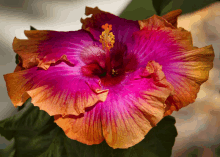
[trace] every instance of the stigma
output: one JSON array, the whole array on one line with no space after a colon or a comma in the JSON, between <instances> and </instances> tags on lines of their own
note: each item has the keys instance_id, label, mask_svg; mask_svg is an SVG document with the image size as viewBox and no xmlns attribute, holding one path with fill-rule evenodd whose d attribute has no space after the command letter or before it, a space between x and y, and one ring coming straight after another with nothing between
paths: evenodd
<instances>
[{"instance_id":1,"label":"stigma","mask_svg":"<svg viewBox=\"0 0 220 157\"><path fill-rule=\"evenodd\" d=\"M109 51L112 47L113 49L113 46L115 42L115 37L112 32L110 32L112 29L112 25L109 25L107 22L104 26L103 24L102 27L104 30L100 36L100 40L99 40L102 44L102 46L104 50L108 50Z\"/></svg>"}]
</instances>

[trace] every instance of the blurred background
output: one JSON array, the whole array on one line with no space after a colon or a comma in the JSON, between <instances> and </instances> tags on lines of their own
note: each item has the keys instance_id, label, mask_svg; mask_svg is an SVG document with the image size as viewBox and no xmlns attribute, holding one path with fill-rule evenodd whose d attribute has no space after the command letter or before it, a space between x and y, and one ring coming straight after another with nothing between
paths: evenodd
<instances>
[{"instance_id":1,"label":"blurred background","mask_svg":"<svg viewBox=\"0 0 220 157\"><path fill-rule=\"evenodd\" d=\"M215 54L214 66L210 73L210 79L202 85L197 97L196 102L172 114L176 119L176 125L178 133L172 153L172 157L220 157L220 59L220 3L215 0L173 0L162 10L161 15L175 9L182 9L183 13L178 20L178 27L182 27L191 32L194 46L201 47L212 44L214 48ZM0 0L0 120L14 115L17 111L12 104L8 96L6 86L3 75L14 71L15 65L15 54L12 49L12 42L14 37L26 39L24 30L30 30L30 25L40 30L47 30L66 31L77 30L81 28L80 17L85 18L85 6L93 7L97 6L102 10L107 11L127 19L138 20L144 19L156 13L152 4L152 0L65 0ZM0 149L3 149L12 142L0 136Z\"/></svg>"}]
</instances>

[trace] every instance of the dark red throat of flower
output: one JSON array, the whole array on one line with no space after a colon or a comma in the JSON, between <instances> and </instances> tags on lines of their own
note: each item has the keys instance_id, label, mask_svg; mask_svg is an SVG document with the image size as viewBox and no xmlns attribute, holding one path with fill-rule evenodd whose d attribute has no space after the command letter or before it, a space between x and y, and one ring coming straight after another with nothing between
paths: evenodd
<instances>
[{"instance_id":1,"label":"dark red throat of flower","mask_svg":"<svg viewBox=\"0 0 220 157\"><path fill-rule=\"evenodd\" d=\"M127 46L125 44L118 42L120 41L115 42L115 37L112 32L110 32L112 29L112 25L106 24L102 26L104 30L100 36L100 43L102 43L102 48L95 46L88 47L81 55L82 60L87 64L81 68L83 74L90 77L97 76L101 79L102 84L109 85L113 85L119 83L124 77L125 72L129 71L133 71L136 64L135 61L136 61L134 56L126 56L126 58L124 54L127 50ZM88 53L88 51L90 52L92 53Z\"/></svg>"}]
</instances>

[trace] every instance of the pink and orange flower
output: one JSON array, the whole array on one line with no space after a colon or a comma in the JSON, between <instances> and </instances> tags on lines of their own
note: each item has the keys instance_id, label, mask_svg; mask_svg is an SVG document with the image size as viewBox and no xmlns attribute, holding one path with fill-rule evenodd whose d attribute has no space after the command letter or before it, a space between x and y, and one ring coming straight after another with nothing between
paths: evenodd
<instances>
[{"instance_id":1,"label":"pink and orange flower","mask_svg":"<svg viewBox=\"0 0 220 157\"><path fill-rule=\"evenodd\" d=\"M34 105L47 112L50 116L54 116L55 123L64 130L65 134L70 138L89 145L101 143L104 139L112 148L128 148L138 143L142 140L152 127L156 126L159 121L165 116L186 106L195 101L200 85L208 79L209 72L213 65L214 54L212 45L200 48L192 46L192 40L191 33L181 28L177 28L177 17L181 14L181 10L173 11L161 17L155 15L145 20L135 21L123 19L109 13L99 10L97 7L93 8L86 7L86 15L93 14L89 18L81 19L82 24L82 29L75 31L63 32L40 30L36 30L24 31L28 39L19 39L15 38L13 42L13 49L20 57L20 62L13 73L4 75L9 96L15 107L20 106L31 96Z\"/></svg>"}]
</instances>

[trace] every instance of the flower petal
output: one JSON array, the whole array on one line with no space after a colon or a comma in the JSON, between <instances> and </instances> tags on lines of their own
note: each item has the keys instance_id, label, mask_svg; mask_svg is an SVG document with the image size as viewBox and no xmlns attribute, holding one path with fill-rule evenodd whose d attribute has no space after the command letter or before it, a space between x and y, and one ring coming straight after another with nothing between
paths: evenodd
<instances>
[{"instance_id":1,"label":"flower petal","mask_svg":"<svg viewBox=\"0 0 220 157\"><path fill-rule=\"evenodd\" d=\"M214 55L213 48L212 45L201 48L194 48L194 50L188 51L184 53L180 53L179 56L177 56L172 58L172 62L166 66L164 66L164 70L163 70L166 75L168 81L174 86L175 90L175 94L169 97L166 102L167 106L165 115L169 115L174 111L178 110L183 107L187 106L189 103L193 103L195 100L199 91L200 87L200 85L206 81L207 81L209 75L209 71L212 69L213 65Z\"/></svg>"},{"instance_id":2,"label":"flower petal","mask_svg":"<svg viewBox=\"0 0 220 157\"><path fill-rule=\"evenodd\" d=\"M11 99L14 106L20 106L30 97L32 97L32 103L36 106L45 111L52 116L52 115L59 114L65 115L68 114L74 115L78 115L85 112L85 108L93 105L99 101L105 101L109 90L102 90L100 83L98 78L88 78L82 76L80 67L74 67L70 66L63 62L57 65L52 66L47 70L43 70L36 67L26 70L4 75L8 91L9 96Z\"/></svg>"},{"instance_id":3,"label":"flower petal","mask_svg":"<svg viewBox=\"0 0 220 157\"><path fill-rule=\"evenodd\" d=\"M177 27L177 20L178 16L182 13L182 10L180 9L176 10L175 10L168 13L162 16L164 19L165 19L175 27Z\"/></svg>"},{"instance_id":4,"label":"flower petal","mask_svg":"<svg viewBox=\"0 0 220 157\"><path fill-rule=\"evenodd\" d=\"M154 60L159 63L163 66L169 63L168 60L169 60L178 55L180 52L185 51L192 50L193 48L192 42L191 33L187 31L182 28L175 29L167 28L162 28L159 30L149 30L145 28L137 32L135 32L133 37L134 37L133 53L138 57L139 67L144 67L148 61L153 60Z\"/></svg>"},{"instance_id":5,"label":"flower petal","mask_svg":"<svg viewBox=\"0 0 220 157\"><path fill-rule=\"evenodd\" d=\"M147 29L151 30L155 29L157 30L165 27L176 28L173 25L163 18L157 15L155 15L151 16L151 17L147 19L141 20L138 21L140 28L140 30L144 28Z\"/></svg>"},{"instance_id":6,"label":"flower petal","mask_svg":"<svg viewBox=\"0 0 220 157\"><path fill-rule=\"evenodd\" d=\"M85 46L85 47L81 52L79 55L81 60L87 65L91 64L95 64L99 63L97 64L104 69L105 67L106 56L106 52L102 49L101 44L102 43L97 43L94 45L91 43L86 44L89 46Z\"/></svg>"},{"instance_id":7,"label":"flower petal","mask_svg":"<svg viewBox=\"0 0 220 157\"><path fill-rule=\"evenodd\" d=\"M91 107L87 108L85 113L78 116L68 116L68 115L64 117L57 115L54 116L56 124L63 129L66 135L70 138L89 145L94 144L98 144L102 142L104 138L109 145L114 148L127 148L132 146L141 141L151 128L155 126L163 117L165 109L164 104L167 97L171 94L173 89L172 85L167 82L164 74L160 65L154 61L150 61L145 69L141 69L135 73L129 74L133 76L130 78L130 82L127 82L125 86L121 85L120 92L117 88L109 90L109 94L105 102L99 102L95 105ZM147 71L151 73L151 77L143 75L140 77L141 73Z\"/></svg>"},{"instance_id":8,"label":"flower petal","mask_svg":"<svg viewBox=\"0 0 220 157\"><path fill-rule=\"evenodd\" d=\"M99 102L102 106L102 114L101 118L102 120L103 134L108 145L114 148L127 148L132 146L143 140L145 135L149 132L149 130L153 127L163 118L165 109L165 102L168 96L172 93L173 89L172 85L166 81L165 75L162 71L161 66L155 62L149 62L145 70L152 74L151 76L139 76L141 70L133 73L133 79L124 84L121 84L120 87L110 89L108 96L105 102Z\"/></svg>"},{"instance_id":9,"label":"flower petal","mask_svg":"<svg viewBox=\"0 0 220 157\"><path fill-rule=\"evenodd\" d=\"M174 110L178 110L183 107L195 101L196 96L199 90L200 85L208 79L208 74L213 65L214 54L212 46L210 46L198 49L192 45L192 38L190 33L182 28L175 29L168 27L158 29L160 30L144 28L140 31L134 33L134 37L135 43L133 48L134 52L138 57L139 67L144 67L145 63L151 60L154 60L159 63L163 67L163 71L166 76L167 80L174 86L175 92L173 96L170 96L166 102L167 106L165 115L171 114Z\"/></svg>"},{"instance_id":10,"label":"flower petal","mask_svg":"<svg viewBox=\"0 0 220 157\"><path fill-rule=\"evenodd\" d=\"M53 122L57 123L57 125L63 129L67 137L68 137L71 139L73 139L86 144L88 145L97 144L101 143L104 139L102 131L101 118L101 114L100 116L101 111L101 107L100 104L97 104L83 114L82 114L78 116L68 116L64 117L57 115L54 116L55 121Z\"/></svg>"},{"instance_id":11,"label":"flower petal","mask_svg":"<svg viewBox=\"0 0 220 157\"><path fill-rule=\"evenodd\" d=\"M59 60L63 60L68 61L73 64L75 64L79 63L78 56L79 52L86 46L82 41L93 41L89 33L83 30L68 32L44 31L46 30L31 30L29 31L25 31L25 35L29 38L27 39L17 39L15 36L13 43L13 48L16 53L21 57L22 61L22 66L25 68L30 68L36 66L40 67L44 69L48 69L51 63L55 63Z\"/></svg>"},{"instance_id":12,"label":"flower petal","mask_svg":"<svg viewBox=\"0 0 220 157\"><path fill-rule=\"evenodd\" d=\"M104 25L107 23L111 25L112 25L112 31L115 37L115 39L116 41L124 43L131 39L132 33L139 30L139 26L137 21L122 19L124 18L120 18L110 13L102 11L97 7L94 8L86 7L85 13L87 16L92 14L92 16L88 18L84 19L81 19L82 24L82 29L84 29L91 32L96 40L99 40L99 36L103 30L102 29L102 25Z\"/></svg>"}]
</instances>

